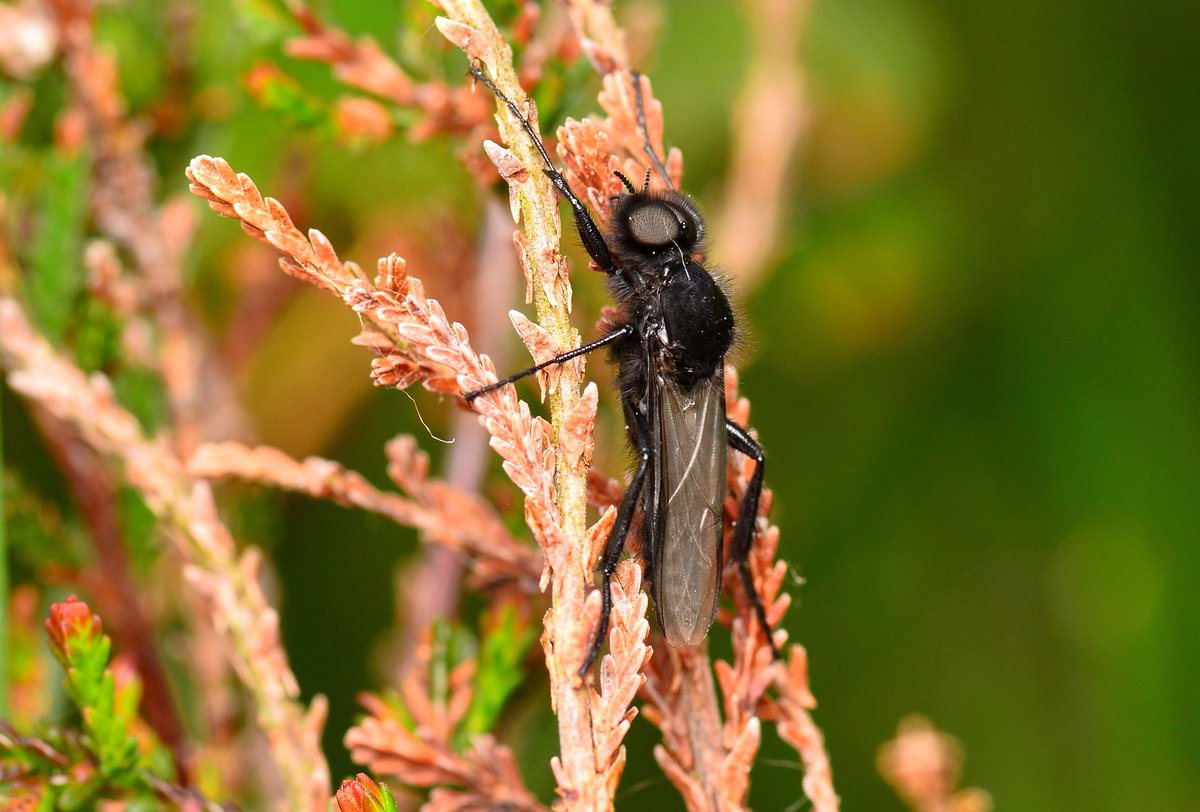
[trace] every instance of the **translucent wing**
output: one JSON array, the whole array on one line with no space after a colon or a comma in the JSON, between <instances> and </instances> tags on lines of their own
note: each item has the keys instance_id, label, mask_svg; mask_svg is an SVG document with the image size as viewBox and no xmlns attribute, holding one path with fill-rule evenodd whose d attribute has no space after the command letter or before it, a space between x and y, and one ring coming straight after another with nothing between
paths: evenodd
<instances>
[{"instance_id":1,"label":"translucent wing","mask_svg":"<svg viewBox=\"0 0 1200 812\"><path fill-rule=\"evenodd\" d=\"M654 591L657 615L668 642L677 647L697 644L706 636L714 617L719 596L727 447L724 389L721 370L713 378L697 383L689 392L670 380L663 382L656 408L658 451L653 483L660 516L649 524L662 535L652 540Z\"/></svg>"}]
</instances>

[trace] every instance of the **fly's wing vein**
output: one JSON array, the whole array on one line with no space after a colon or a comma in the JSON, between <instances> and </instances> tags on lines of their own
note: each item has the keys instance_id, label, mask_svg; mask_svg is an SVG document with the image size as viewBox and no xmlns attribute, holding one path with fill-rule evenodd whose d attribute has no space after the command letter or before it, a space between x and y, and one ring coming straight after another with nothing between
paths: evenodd
<instances>
[{"instance_id":1,"label":"fly's wing vein","mask_svg":"<svg viewBox=\"0 0 1200 812\"><path fill-rule=\"evenodd\" d=\"M656 610L668 642L675 646L694 645L702 640L712 623L719 595L723 505L726 483L727 437L725 427L724 390L719 374L698 383L689 392L671 380L663 381L658 405L659 429L658 481L663 497L658 504L665 513L661 542L655 552L655 586Z\"/></svg>"}]
</instances>

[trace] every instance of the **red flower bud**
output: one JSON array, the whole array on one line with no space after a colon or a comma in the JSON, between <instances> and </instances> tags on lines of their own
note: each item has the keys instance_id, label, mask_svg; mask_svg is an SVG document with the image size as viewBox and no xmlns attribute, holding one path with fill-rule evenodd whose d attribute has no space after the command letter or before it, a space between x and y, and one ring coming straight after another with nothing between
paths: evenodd
<instances>
[{"instance_id":1,"label":"red flower bud","mask_svg":"<svg viewBox=\"0 0 1200 812\"><path fill-rule=\"evenodd\" d=\"M336 804L339 812L382 812L387 808L380 788L366 773L359 773L355 779L343 781L335 796Z\"/></svg>"},{"instance_id":2,"label":"red flower bud","mask_svg":"<svg viewBox=\"0 0 1200 812\"><path fill-rule=\"evenodd\" d=\"M45 624L55 656L64 664L70 660L72 656L101 637L103 631L100 617L92 612L87 604L73 595L64 601L52 604Z\"/></svg>"}]
</instances>

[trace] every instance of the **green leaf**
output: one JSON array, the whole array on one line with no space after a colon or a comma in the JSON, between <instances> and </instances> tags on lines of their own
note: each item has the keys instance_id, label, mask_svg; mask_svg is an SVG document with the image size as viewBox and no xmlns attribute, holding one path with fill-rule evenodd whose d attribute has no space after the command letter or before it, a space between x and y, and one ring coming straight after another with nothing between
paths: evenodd
<instances>
[{"instance_id":1,"label":"green leaf","mask_svg":"<svg viewBox=\"0 0 1200 812\"><path fill-rule=\"evenodd\" d=\"M101 631L100 623L87 621L88 607L72 599L55 607L75 607L75 611L66 613L67 620L53 625L51 636L56 654L62 658L66 671L67 695L80 711L87 745L103 779L117 786L144 787L138 741L130 732L136 717L141 687L136 675L126 677L118 691L116 673L108 667L111 651L111 639ZM94 790L85 785L81 790L86 797ZM55 618L55 608L51 609L51 619Z\"/></svg>"},{"instance_id":2,"label":"green leaf","mask_svg":"<svg viewBox=\"0 0 1200 812\"><path fill-rule=\"evenodd\" d=\"M108 308L106 304L95 299L89 298L83 304L73 337L73 344L77 362L82 369L89 372L100 371L118 364L122 356L121 336L123 321Z\"/></svg>"},{"instance_id":3,"label":"green leaf","mask_svg":"<svg viewBox=\"0 0 1200 812\"><path fill-rule=\"evenodd\" d=\"M87 207L88 177L91 162L83 152L67 155L52 152L47 155L43 165L43 176L35 202L37 219L27 258L29 272L27 293L34 317L44 333L55 343L62 343L84 284L83 272L80 260L82 237Z\"/></svg>"},{"instance_id":4,"label":"green leaf","mask_svg":"<svg viewBox=\"0 0 1200 812\"><path fill-rule=\"evenodd\" d=\"M167 398L161 377L150 369L139 366L123 367L112 376L114 391L120 403L136 417L148 434L152 434L167 421L168 413Z\"/></svg>"},{"instance_id":5,"label":"green leaf","mask_svg":"<svg viewBox=\"0 0 1200 812\"><path fill-rule=\"evenodd\" d=\"M482 636L472 701L460 732L467 737L491 730L513 690L523 681L525 674L522 664L536 636L536 630L532 624L523 619L514 604L504 604L492 614L490 627Z\"/></svg>"},{"instance_id":6,"label":"green leaf","mask_svg":"<svg viewBox=\"0 0 1200 812\"><path fill-rule=\"evenodd\" d=\"M280 116L289 125L297 128L311 130L315 129L332 135L335 129L331 112L325 102L305 90L301 84L273 65L264 63L253 68L245 79L251 95L259 106Z\"/></svg>"}]
</instances>

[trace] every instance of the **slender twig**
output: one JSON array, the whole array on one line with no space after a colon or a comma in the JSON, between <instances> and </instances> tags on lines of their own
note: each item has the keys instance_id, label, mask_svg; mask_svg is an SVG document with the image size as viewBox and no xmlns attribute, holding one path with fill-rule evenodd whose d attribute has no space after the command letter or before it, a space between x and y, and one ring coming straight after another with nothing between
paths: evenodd
<instances>
[{"instance_id":1,"label":"slender twig","mask_svg":"<svg viewBox=\"0 0 1200 812\"><path fill-rule=\"evenodd\" d=\"M324 20L307 3L291 2L288 9L304 30L304 36L290 38L285 44L285 51L291 57L321 62L329 65L334 78L346 86L368 93L393 105L420 111L422 118L408 133L417 141L439 133L461 133L470 131L486 119L491 104L463 87L451 87L440 81L417 81L380 47L375 39L364 35L353 38Z\"/></svg>"},{"instance_id":2,"label":"slender twig","mask_svg":"<svg viewBox=\"0 0 1200 812\"><path fill-rule=\"evenodd\" d=\"M590 461L597 392L592 385L581 399L579 392L581 364L567 363L547 377L554 443L555 493L559 536L544 545L553 596L543 641L551 681L552 703L558 718L560 753L552 762L561 798L569 809L609 809L625 757L619 742L629 722L619 697L633 699L627 688L629 680L640 682L644 642L613 649L601 664L601 694L583 686L576 673L588 650L599 603L595 594L587 599L585 573L589 573L602 539L592 532L593 543L585 545L586 473ZM505 172L525 228L515 237L541 327L522 331L527 338L542 332L555 352L578 347L579 338L569 321L571 289L559 248L561 233L555 191L541 170L541 158L509 109L499 105L500 135L525 172ZM511 50L480 3L471 0L441 0L447 17L438 19L439 31L479 63L506 96L528 111L531 124L536 128L536 118L513 69Z\"/></svg>"},{"instance_id":3,"label":"slender twig","mask_svg":"<svg viewBox=\"0 0 1200 812\"><path fill-rule=\"evenodd\" d=\"M745 294L761 278L778 246L780 232L788 209L788 183L790 170L810 121L806 82L799 49L814 0L749 0L743 3L751 23L752 62L729 119L733 136L732 159L720 214L713 225L722 266L727 268Z\"/></svg>"},{"instance_id":4,"label":"slender twig","mask_svg":"<svg viewBox=\"0 0 1200 812\"><path fill-rule=\"evenodd\" d=\"M135 419L116 403L106 378L86 375L58 354L32 328L17 303L10 299L0 299L0 360L8 368L10 385L57 417L71 424L92 448L119 467L127 482L138 491L167 531L168 538L186 564L186 574L193 587L207 597L214 624L225 632L235 670L255 702L256 718L265 736L287 791L279 806L290 809L324 810L329 790L329 772L320 749L320 733L326 705L319 696L307 710L298 702L299 688L291 671L279 637L277 613L268 604L257 581L258 555L253 549L238 555L228 531L219 519L208 487L188 477L180 460L161 442L148 439Z\"/></svg>"},{"instance_id":5,"label":"slender twig","mask_svg":"<svg viewBox=\"0 0 1200 812\"><path fill-rule=\"evenodd\" d=\"M171 440L179 453L186 455L206 437L228 435L241 424L228 375L220 369L199 324L183 300L183 264L194 227L194 215L181 197L157 205L153 164L144 146L149 131L145 123L130 117L120 87L115 59L94 42L92 4L83 0L64 0L52 4L63 45L66 72L86 124L92 158L91 206L97 225L112 240L127 250L133 262L139 310L154 323L159 335L154 362L160 370L172 416Z\"/></svg>"},{"instance_id":6,"label":"slender twig","mask_svg":"<svg viewBox=\"0 0 1200 812\"><path fill-rule=\"evenodd\" d=\"M565 4L582 48L597 72L603 75L629 69L629 63L625 33L616 23L609 3L600 3L589 0L566 0Z\"/></svg>"},{"instance_id":7,"label":"slender twig","mask_svg":"<svg viewBox=\"0 0 1200 812\"><path fill-rule=\"evenodd\" d=\"M90 217L108 239L91 241L83 259L90 273L109 271L109 278L90 278L95 293L122 294L108 301L126 324L125 336L146 336L157 331L159 341L139 341L136 351L127 346L126 359L159 370L174 421L171 438L179 448L199 440L202 417L231 413L233 400L226 380L219 375L203 387L197 379L205 344L181 297L182 261L190 241L192 214L176 203L159 206L155 199L153 165L144 147L150 128L129 114L122 92L115 57L96 44L94 5L86 0L62 0L35 8L49 38L60 51L69 92L71 117L78 126L76 136L66 136L69 127L59 129L59 148L86 133L92 182L89 189ZM96 553L95 596L127 650L134 656L145 687L141 705L145 716L172 751L185 776L189 763L182 722L156 644L153 621L145 601L140 598L121 534L113 477L79 442L74 431L45 416L36 404L32 415L79 505ZM121 270L113 244L120 244L130 256L138 284L117 277ZM14 32L22 28L27 39L34 35L28 19L19 27L14 19L6 19ZM201 409L199 392L204 391L205 403Z\"/></svg>"},{"instance_id":8,"label":"slender twig","mask_svg":"<svg viewBox=\"0 0 1200 812\"><path fill-rule=\"evenodd\" d=\"M432 789L430 800L422 809L432 812L478 809L504 809L513 812L547 812L523 784L513 753L489 735L476 736L467 750L456 750L452 736L470 707L475 661L467 658L444 675L442 689L436 697L429 677L432 648L428 631L415 651L414 664L400 686L408 720L399 719L386 702L368 693L359 697L369 715L347 732L344 741L353 759L377 773L396 776L408 786Z\"/></svg>"},{"instance_id":9,"label":"slender twig","mask_svg":"<svg viewBox=\"0 0 1200 812\"><path fill-rule=\"evenodd\" d=\"M804 792L818 812L836 812L840 807L840 800L833 785L830 761L825 747L823 734L809 712L816 707L816 701L809 688L807 654L803 646L795 645L789 650L786 670L779 672L777 679L778 700L776 712L772 713L770 707L764 708L763 717L774 718L780 737L797 751L805 768L803 783Z\"/></svg>"},{"instance_id":10,"label":"slender twig","mask_svg":"<svg viewBox=\"0 0 1200 812\"><path fill-rule=\"evenodd\" d=\"M363 476L332 461L314 457L297 462L273 447L250 448L234 442L202 445L188 463L189 473L206 479L233 478L266 484L370 511L403 525L418 528L429 541L471 556L481 585L512 581L528 592L536 589L542 566L535 552L514 540L489 505L473 493L425 478L428 459L417 451L412 437L400 437L389 443L390 471L411 497L376 490Z\"/></svg>"},{"instance_id":11,"label":"slender twig","mask_svg":"<svg viewBox=\"0 0 1200 812\"><path fill-rule=\"evenodd\" d=\"M510 247L511 229L504 206L489 194L484 203L484 215L478 238L468 292L462 304L473 309L472 328L476 339L486 346L499 346L506 331L504 313L514 297L517 268L516 258ZM422 558L403 572L403 589L398 589L398 597L403 603L403 631L392 672L399 678L407 673L416 645L425 629L438 618L452 615L458 603L463 564L453 551L436 544L424 547ZM488 436L472 413L460 411L454 417L454 442L445 461L445 482L462 493L478 493L482 485L486 470ZM505 353L493 354L493 360L503 364Z\"/></svg>"}]
</instances>

